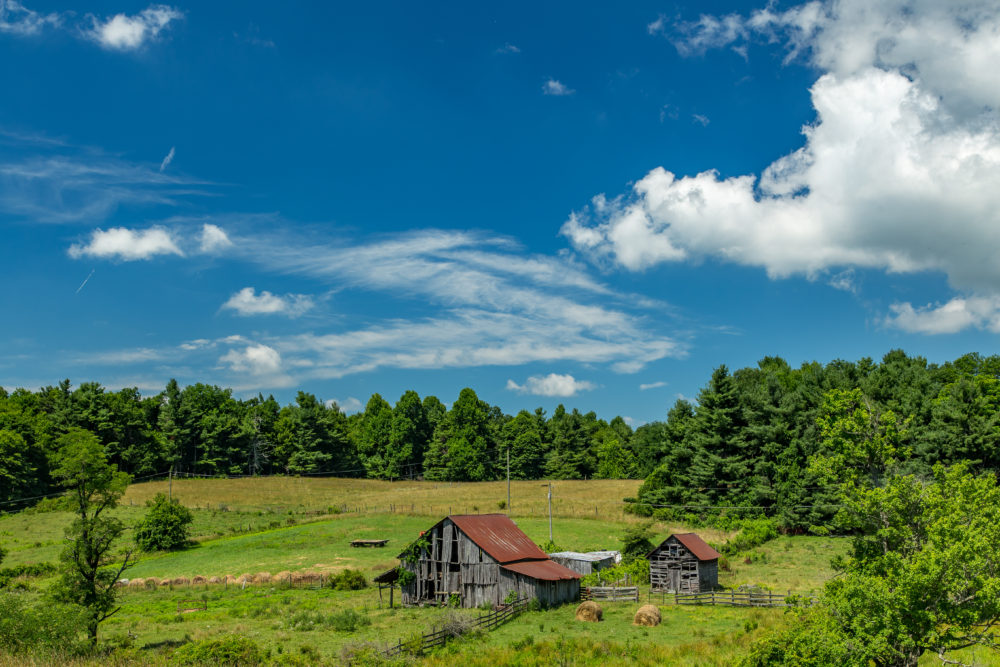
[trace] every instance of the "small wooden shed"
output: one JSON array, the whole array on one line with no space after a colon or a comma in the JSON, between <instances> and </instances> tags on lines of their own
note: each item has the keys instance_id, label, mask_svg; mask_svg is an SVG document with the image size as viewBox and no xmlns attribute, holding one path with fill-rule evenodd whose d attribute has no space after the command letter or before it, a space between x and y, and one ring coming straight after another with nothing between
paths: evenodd
<instances>
[{"instance_id":1,"label":"small wooden shed","mask_svg":"<svg viewBox=\"0 0 1000 667\"><path fill-rule=\"evenodd\" d=\"M484 603L500 604L512 593L521 598L536 598L548 606L578 599L580 574L553 561L505 515L501 514L448 516L426 531L400 555L401 590L404 604L445 603L454 595L458 596L463 607L477 607Z\"/></svg>"},{"instance_id":2,"label":"small wooden shed","mask_svg":"<svg viewBox=\"0 0 1000 667\"><path fill-rule=\"evenodd\" d=\"M693 593L710 591L718 587L718 560L721 555L694 533L686 533L671 535L646 556L650 564L650 582L651 590L678 593Z\"/></svg>"},{"instance_id":3,"label":"small wooden shed","mask_svg":"<svg viewBox=\"0 0 1000 667\"><path fill-rule=\"evenodd\" d=\"M562 552L550 553L549 557L554 561L582 575L587 575L608 568L612 567L621 561L621 553L617 551L598 551L582 553L566 551Z\"/></svg>"}]
</instances>

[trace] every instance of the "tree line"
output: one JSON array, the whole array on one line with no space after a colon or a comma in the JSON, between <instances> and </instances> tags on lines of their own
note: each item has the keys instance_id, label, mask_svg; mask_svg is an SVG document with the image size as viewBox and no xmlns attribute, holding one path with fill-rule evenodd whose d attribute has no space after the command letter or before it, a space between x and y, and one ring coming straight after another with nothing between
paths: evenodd
<instances>
[{"instance_id":1,"label":"tree line","mask_svg":"<svg viewBox=\"0 0 1000 667\"><path fill-rule=\"evenodd\" d=\"M0 502L43 495L56 489L51 471L58 463L54 442L75 428L90 431L103 443L109 461L136 478L166 472L202 475L332 474L383 479L416 478L456 481L503 479L508 465L513 479L645 478L634 507L639 513L711 514L726 511L776 517L786 531L825 526L835 512L835 491L809 468L809 460L823 453L823 418L832 411L863 407L878 421L896 418L906 449L904 471L928 475L933 464L969 460L976 469L1000 469L1000 451L995 445L1000 428L1000 357L970 354L940 365L895 350L880 360L811 362L794 369L780 357L766 357L755 366L731 372L724 366L717 367L695 401L677 400L663 419L633 429L619 416L608 421L559 405L549 416L542 408L510 415L480 399L471 388L463 389L449 408L437 398L407 391L393 404L374 393L362 412L351 415L300 390L294 403L282 407L272 396L237 399L229 389L198 383L181 388L173 379L157 395L143 396L135 387L113 392L92 381L73 387L68 380L37 390L0 391Z\"/></svg>"}]
</instances>

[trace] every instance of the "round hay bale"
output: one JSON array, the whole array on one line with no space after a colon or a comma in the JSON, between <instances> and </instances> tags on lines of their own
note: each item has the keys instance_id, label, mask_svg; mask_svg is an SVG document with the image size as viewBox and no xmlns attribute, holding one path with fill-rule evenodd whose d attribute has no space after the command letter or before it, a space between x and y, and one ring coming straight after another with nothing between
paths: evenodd
<instances>
[{"instance_id":1,"label":"round hay bale","mask_svg":"<svg viewBox=\"0 0 1000 667\"><path fill-rule=\"evenodd\" d=\"M162 586L168 586L172 583L172 579L168 578L163 578L159 580L159 585Z\"/></svg>"},{"instance_id":2,"label":"round hay bale","mask_svg":"<svg viewBox=\"0 0 1000 667\"><path fill-rule=\"evenodd\" d=\"M190 580L186 577L180 576L175 578L174 578L172 583L175 585L190 585Z\"/></svg>"},{"instance_id":3,"label":"round hay bale","mask_svg":"<svg viewBox=\"0 0 1000 667\"><path fill-rule=\"evenodd\" d=\"M654 605L648 604L639 608L636 613L634 618L633 625L652 627L658 626L661 622L661 613L658 607Z\"/></svg>"},{"instance_id":4,"label":"round hay bale","mask_svg":"<svg viewBox=\"0 0 1000 667\"><path fill-rule=\"evenodd\" d=\"M128 586L133 589L144 588L145 586L145 578L132 578L129 582Z\"/></svg>"},{"instance_id":5,"label":"round hay bale","mask_svg":"<svg viewBox=\"0 0 1000 667\"><path fill-rule=\"evenodd\" d=\"M259 572L253 576L253 583L258 584L265 584L270 583L271 579L270 573L266 572Z\"/></svg>"},{"instance_id":6,"label":"round hay bale","mask_svg":"<svg viewBox=\"0 0 1000 667\"><path fill-rule=\"evenodd\" d=\"M251 583L253 579L253 576L247 573L239 575L236 580L238 584L242 585L247 583Z\"/></svg>"},{"instance_id":7,"label":"round hay bale","mask_svg":"<svg viewBox=\"0 0 1000 667\"><path fill-rule=\"evenodd\" d=\"M223 579L217 576L213 576L209 578L208 583L211 584L219 584L223 583Z\"/></svg>"},{"instance_id":8,"label":"round hay bale","mask_svg":"<svg viewBox=\"0 0 1000 667\"><path fill-rule=\"evenodd\" d=\"M292 583L297 584L305 583L306 579L306 573L302 572L294 572L291 576Z\"/></svg>"},{"instance_id":9,"label":"round hay bale","mask_svg":"<svg viewBox=\"0 0 1000 667\"><path fill-rule=\"evenodd\" d=\"M226 575L224 579L226 584L237 584L238 580L236 576L232 575Z\"/></svg>"},{"instance_id":10,"label":"round hay bale","mask_svg":"<svg viewBox=\"0 0 1000 667\"><path fill-rule=\"evenodd\" d=\"M201 575L197 575L192 578L191 583L194 585L202 585L208 583L208 579Z\"/></svg>"},{"instance_id":11,"label":"round hay bale","mask_svg":"<svg viewBox=\"0 0 1000 667\"><path fill-rule=\"evenodd\" d=\"M154 577L150 577L145 580L145 588L150 591L154 590L159 586L159 581Z\"/></svg>"},{"instance_id":12,"label":"round hay bale","mask_svg":"<svg viewBox=\"0 0 1000 667\"><path fill-rule=\"evenodd\" d=\"M585 601L578 606L575 616L576 620L579 620L589 622L599 622L602 620L603 612L601 607L596 602L590 601Z\"/></svg>"}]
</instances>

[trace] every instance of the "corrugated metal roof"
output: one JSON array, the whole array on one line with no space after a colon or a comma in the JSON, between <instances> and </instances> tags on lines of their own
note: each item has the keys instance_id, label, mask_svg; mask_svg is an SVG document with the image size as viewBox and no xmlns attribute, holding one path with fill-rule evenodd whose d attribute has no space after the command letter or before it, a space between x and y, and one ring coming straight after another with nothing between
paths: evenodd
<instances>
[{"instance_id":1,"label":"corrugated metal roof","mask_svg":"<svg viewBox=\"0 0 1000 667\"><path fill-rule=\"evenodd\" d=\"M621 553L616 551L602 551L588 552L584 553L580 552L565 551L548 554L550 558L560 558L584 561L593 562L597 562L610 559L614 560Z\"/></svg>"},{"instance_id":2,"label":"corrugated metal roof","mask_svg":"<svg viewBox=\"0 0 1000 667\"><path fill-rule=\"evenodd\" d=\"M548 556L520 530L508 516L503 514L487 514L483 515L454 515L449 517L457 527L480 547L501 564L525 560L547 560Z\"/></svg>"},{"instance_id":3,"label":"corrugated metal roof","mask_svg":"<svg viewBox=\"0 0 1000 667\"><path fill-rule=\"evenodd\" d=\"M671 537L675 538L683 545L700 561L706 561L718 559L721 555L713 548L706 543L696 533L684 533L682 534L673 534L666 539L657 549L663 546Z\"/></svg>"},{"instance_id":4,"label":"corrugated metal roof","mask_svg":"<svg viewBox=\"0 0 1000 667\"><path fill-rule=\"evenodd\" d=\"M580 579L582 575L566 567L551 560L533 560L521 562L511 563L500 566L504 569L533 578L541 580L553 581L575 579Z\"/></svg>"}]
</instances>

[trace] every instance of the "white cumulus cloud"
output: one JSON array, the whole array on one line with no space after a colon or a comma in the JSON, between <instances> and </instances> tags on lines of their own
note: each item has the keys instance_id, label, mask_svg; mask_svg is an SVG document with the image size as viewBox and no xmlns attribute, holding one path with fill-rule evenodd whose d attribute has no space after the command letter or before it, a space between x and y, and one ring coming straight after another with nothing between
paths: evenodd
<instances>
[{"instance_id":1,"label":"white cumulus cloud","mask_svg":"<svg viewBox=\"0 0 1000 667\"><path fill-rule=\"evenodd\" d=\"M640 391L644 391L648 390L662 387L667 386L668 383L664 381L655 381L657 382L639 384Z\"/></svg>"},{"instance_id":2,"label":"white cumulus cloud","mask_svg":"<svg viewBox=\"0 0 1000 667\"><path fill-rule=\"evenodd\" d=\"M554 96L566 96L574 94L576 91L568 87L564 84L557 80L549 78L543 85L542 88L543 94Z\"/></svg>"},{"instance_id":3,"label":"white cumulus cloud","mask_svg":"<svg viewBox=\"0 0 1000 667\"><path fill-rule=\"evenodd\" d=\"M272 375L277 373L282 369L281 357L278 351L273 348L263 344L252 344L240 349L231 349L218 360L222 363L228 364L233 371L258 375Z\"/></svg>"},{"instance_id":4,"label":"white cumulus cloud","mask_svg":"<svg viewBox=\"0 0 1000 667\"><path fill-rule=\"evenodd\" d=\"M131 16L121 13L103 21L92 16L93 26L85 33L92 39L105 48L124 51L139 49L148 41L154 38L173 21L183 18L183 13L178 9L165 5L152 5L135 16Z\"/></svg>"},{"instance_id":5,"label":"white cumulus cloud","mask_svg":"<svg viewBox=\"0 0 1000 667\"><path fill-rule=\"evenodd\" d=\"M595 385L588 381L576 380L572 375L551 373L545 376L530 376L521 386L513 380L509 379L506 386L508 390L515 391L519 393L552 397L571 397L579 392L594 389Z\"/></svg>"},{"instance_id":6,"label":"white cumulus cloud","mask_svg":"<svg viewBox=\"0 0 1000 667\"><path fill-rule=\"evenodd\" d=\"M891 315L885 319L885 324L911 333L934 334L952 334L971 327L987 330L994 333L1000 333L1000 297L956 297L944 304L914 307L909 303L897 303L890 306Z\"/></svg>"},{"instance_id":7,"label":"white cumulus cloud","mask_svg":"<svg viewBox=\"0 0 1000 667\"><path fill-rule=\"evenodd\" d=\"M222 308L236 311L241 316L280 314L296 317L303 314L314 306L313 300L308 295L294 294L279 296L263 289L258 296L253 287L245 287L234 294L223 304Z\"/></svg>"},{"instance_id":8,"label":"white cumulus cloud","mask_svg":"<svg viewBox=\"0 0 1000 667\"><path fill-rule=\"evenodd\" d=\"M785 43L789 58L806 57L822 72L810 90L817 120L803 129L804 146L774 162L761 173L724 177L714 171L680 176L660 166L638 181L629 194L611 199L599 195L590 206L571 215L561 229L576 249L596 260L638 272L663 262L696 261L708 257L764 269L773 279L800 274L811 279L840 271L830 282L839 289L853 288L851 267L896 272L938 271L969 298L945 306L947 312L897 303L890 321L914 331L957 330L965 326L989 326L968 305L1000 293L1000 156L1000 79L991 73L1000 56L1000 9L995 2L910 0L810 2L780 13L769 6L748 16L702 17L698 22L679 26L678 48L685 54L728 45L743 49L753 40ZM653 32L667 32L662 23Z\"/></svg>"},{"instance_id":9,"label":"white cumulus cloud","mask_svg":"<svg viewBox=\"0 0 1000 667\"><path fill-rule=\"evenodd\" d=\"M72 257L77 258L86 256L127 261L146 260L158 255L184 255L169 231L158 226L138 231L125 228L114 228L107 230L99 229L92 231L89 243L71 245L67 253Z\"/></svg>"},{"instance_id":10,"label":"white cumulus cloud","mask_svg":"<svg viewBox=\"0 0 1000 667\"><path fill-rule=\"evenodd\" d=\"M233 245L225 231L216 225L212 224L204 224L199 236L200 252L205 253L213 253Z\"/></svg>"}]
</instances>

